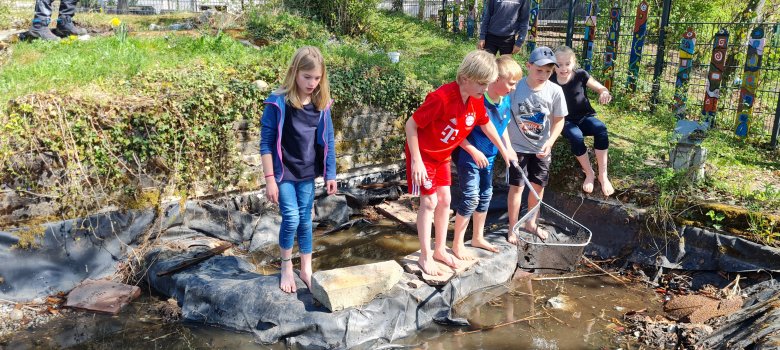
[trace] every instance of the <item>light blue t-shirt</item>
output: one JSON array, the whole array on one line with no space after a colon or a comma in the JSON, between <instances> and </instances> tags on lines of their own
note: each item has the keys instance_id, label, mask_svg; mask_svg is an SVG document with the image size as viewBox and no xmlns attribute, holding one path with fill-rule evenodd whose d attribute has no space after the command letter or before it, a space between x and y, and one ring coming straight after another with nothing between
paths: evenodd
<instances>
[{"instance_id":1,"label":"light blue t-shirt","mask_svg":"<svg viewBox=\"0 0 780 350\"><path fill-rule=\"evenodd\" d=\"M495 127L498 133L499 137L504 133L510 120L510 110L511 106L509 96L505 96L495 103L485 94L484 102L490 121ZM486 156L491 165L498 153L498 148L493 144L481 128L475 128L467 138L469 142ZM458 163L460 165L470 164L476 167L476 164L471 155L462 148L459 148Z\"/></svg>"}]
</instances>

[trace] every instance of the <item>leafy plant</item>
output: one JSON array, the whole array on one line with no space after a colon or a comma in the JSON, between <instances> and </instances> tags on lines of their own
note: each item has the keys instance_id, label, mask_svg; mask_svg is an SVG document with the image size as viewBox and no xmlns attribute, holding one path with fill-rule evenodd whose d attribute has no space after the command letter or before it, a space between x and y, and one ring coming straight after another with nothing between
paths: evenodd
<instances>
[{"instance_id":1,"label":"leafy plant","mask_svg":"<svg viewBox=\"0 0 780 350\"><path fill-rule=\"evenodd\" d=\"M709 220L713 227L719 230L720 230L722 226L722 222L725 218L725 215L723 213L714 211L715 210L709 210L705 215L710 218L709 219Z\"/></svg>"}]
</instances>

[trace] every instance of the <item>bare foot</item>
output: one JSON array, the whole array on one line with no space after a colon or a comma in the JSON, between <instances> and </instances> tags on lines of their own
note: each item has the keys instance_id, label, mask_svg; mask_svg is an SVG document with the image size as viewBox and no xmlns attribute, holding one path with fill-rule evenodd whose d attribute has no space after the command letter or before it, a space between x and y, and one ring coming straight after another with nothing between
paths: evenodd
<instances>
[{"instance_id":1,"label":"bare foot","mask_svg":"<svg viewBox=\"0 0 780 350\"><path fill-rule=\"evenodd\" d=\"M507 239L508 243L515 245L519 244L518 243L517 236L511 229L507 232Z\"/></svg>"},{"instance_id":2,"label":"bare foot","mask_svg":"<svg viewBox=\"0 0 780 350\"><path fill-rule=\"evenodd\" d=\"M481 239L472 239L471 244L471 246L477 248L481 248L495 253L499 251L498 248L497 248L488 242L483 238Z\"/></svg>"},{"instance_id":3,"label":"bare foot","mask_svg":"<svg viewBox=\"0 0 780 350\"><path fill-rule=\"evenodd\" d=\"M426 259L420 256L418 263L425 274L433 276L439 276L443 273L438 269L438 267L432 258Z\"/></svg>"},{"instance_id":4,"label":"bare foot","mask_svg":"<svg viewBox=\"0 0 780 350\"><path fill-rule=\"evenodd\" d=\"M599 181L601 184L603 194L608 197L608 196L612 195L615 191L611 183L606 175L599 175Z\"/></svg>"},{"instance_id":5,"label":"bare foot","mask_svg":"<svg viewBox=\"0 0 780 350\"><path fill-rule=\"evenodd\" d=\"M477 257L467 250L469 249L464 246L466 245L461 245L459 246L453 245L452 250L454 255L457 259L464 260L475 260Z\"/></svg>"},{"instance_id":6,"label":"bare foot","mask_svg":"<svg viewBox=\"0 0 780 350\"><path fill-rule=\"evenodd\" d=\"M546 230L540 227L536 226L531 227L527 226L525 227L526 231L527 231L538 236L542 241L544 241L548 238L549 234Z\"/></svg>"},{"instance_id":7,"label":"bare foot","mask_svg":"<svg viewBox=\"0 0 780 350\"><path fill-rule=\"evenodd\" d=\"M589 172L585 172L585 179L582 185L582 189L584 192L589 194L592 193L594 186L595 175L593 171Z\"/></svg>"},{"instance_id":8,"label":"bare foot","mask_svg":"<svg viewBox=\"0 0 780 350\"><path fill-rule=\"evenodd\" d=\"M292 293L296 292L296 285L294 276L293 267L292 261L288 260L289 261L282 261L281 272L280 285L280 289L287 293Z\"/></svg>"},{"instance_id":9,"label":"bare foot","mask_svg":"<svg viewBox=\"0 0 780 350\"><path fill-rule=\"evenodd\" d=\"M459 266L456 260L457 260L454 256L446 252L442 253L434 251L433 255L433 259L442 263L454 270L456 270Z\"/></svg>"},{"instance_id":10,"label":"bare foot","mask_svg":"<svg viewBox=\"0 0 780 350\"><path fill-rule=\"evenodd\" d=\"M303 281L307 287L307 288L311 290L311 278L312 272L310 271L306 271L305 269L301 269L299 276Z\"/></svg>"}]
</instances>

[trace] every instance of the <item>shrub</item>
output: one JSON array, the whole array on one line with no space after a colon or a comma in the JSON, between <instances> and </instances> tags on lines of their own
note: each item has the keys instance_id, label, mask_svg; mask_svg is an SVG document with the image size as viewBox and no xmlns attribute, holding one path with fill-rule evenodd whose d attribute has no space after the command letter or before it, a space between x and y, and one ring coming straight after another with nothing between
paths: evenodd
<instances>
[{"instance_id":1,"label":"shrub","mask_svg":"<svg viewBox=\"0 0 780 350\"><path fill-rule=\"evenodd\" d=\"M328 32L322 25L313 22L298 15L285 12L275 15L266 11L261 8L255 8L249 12L247 19L247 31L251 36L262 44L275 43L294 39L309 40L320 42L328 40L329 36Z\"/></svg>"},{"instance_id":2,"label":"shrub","mask_svg":"<svg viewBox=\"0 0 780 350\"><path fill-rule=\"evenodd\" d=\"M339 33L349 35L356 35L361 34L367 31L369 26L371 16L376 13L376 9L378 4L378 0L287 0L284 2L287 7L298 11L304 14L317 18L327 25L331 29Z\"/></svg>"}]
</instances>

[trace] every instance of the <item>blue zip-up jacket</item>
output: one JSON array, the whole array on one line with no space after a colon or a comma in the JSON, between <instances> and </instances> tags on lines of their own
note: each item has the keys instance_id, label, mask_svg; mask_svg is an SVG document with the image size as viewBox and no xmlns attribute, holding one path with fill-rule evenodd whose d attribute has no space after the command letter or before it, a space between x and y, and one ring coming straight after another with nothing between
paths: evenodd
<instances>
[{"instance_id":1,"label":"blue zip-up jacket","mask_svg":"<svg viewBox=\"0 0 780 350\"><path fill-rule=\"evenodd\" d=\"M489 33L496 36L516 36L515 46L521 46L526 39L527 31L528 33L530 15L529 0L487 0L483 13L480 28L480 40L485 40L486 35Z\"/></svg>"},{"instance_id":2,"label":"blue zip-up jacket","mask_svg":"<svg viewBox=\"0 0 780 350\"><path fill-rule=\"evenodd\" d=\"M285 96L273 93L264 101L265 107L261 120L261 130L260 151L261 155L271 154L273 159L274 178L278 182L285 180L285 173L282 161L282 129L285 117ZM315 173L322 173L325 180L336 180L335 140L330 110L331 100L324 110L320 111L320 116L316 131L315 160Z\"/></svg>"}]
</instances>

